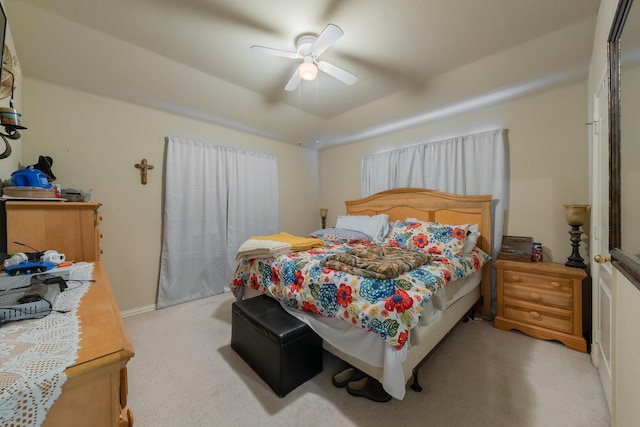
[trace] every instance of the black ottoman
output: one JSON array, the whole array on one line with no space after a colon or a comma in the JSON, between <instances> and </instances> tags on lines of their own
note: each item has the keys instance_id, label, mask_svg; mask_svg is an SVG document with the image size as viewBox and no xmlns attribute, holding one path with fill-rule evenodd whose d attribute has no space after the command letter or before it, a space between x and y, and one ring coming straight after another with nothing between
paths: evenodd
<instances>
[{"instance_id":1,"label":"black ottoman","mask_svg":"<svg viewBox=\"0 0 640 427\"><path fill-rule=\"evenodd\" d=\"M264 294L254 298L233 302L232 307L232 325L231 346L273 390L278 396L282 397L301 384L322 371L322 340L310 327L285 311L277 301Z\"/></svg>"}]
</instances>

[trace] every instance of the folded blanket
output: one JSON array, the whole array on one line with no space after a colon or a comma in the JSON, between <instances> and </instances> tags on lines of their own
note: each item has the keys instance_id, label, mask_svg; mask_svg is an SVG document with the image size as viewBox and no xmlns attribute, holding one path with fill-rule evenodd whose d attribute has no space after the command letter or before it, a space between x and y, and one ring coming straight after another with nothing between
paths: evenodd
<instances>
[{"instance_id":1,"label":"folded blanket","mask_svg":"<svg viewBox=\"0 0 640 427\"><path fill-rule=\"evenodd\" d=\"M292 251L302 251L311 249L317 247L321 247L325 245L322 239L302 237L300 236L295 236L285 232L281 232L281 233L264 236L253 236L249 239L264 240L270 240L274 241L287 243L291 245Z\"/></svg>"},{"instance_id":2,"label":"folded blanket","mask_svg":"<svg viewBox=\"0 0 640 427\"><path fill-rule=\"evenodd\" d=\"M322 266L366 277L378 279L387 279L394 278L405 272L418 267L429 262L430 258L426 253L399 248L377 245L371 245L353 249L326 257L320 263Z\"/></svg>"},{"instance_id":3,"label":"folded blanket","mask_svg":"<svg viewBox=\"0 0 640 427\"><path fill-rule=\"evenodd\" d=\"M288 243L270 240L263 240L250 238L243 243L238 250L235 257L238 260L275 257L281 255L291 252L292 246Z\"/></svg>"}]
</instances>

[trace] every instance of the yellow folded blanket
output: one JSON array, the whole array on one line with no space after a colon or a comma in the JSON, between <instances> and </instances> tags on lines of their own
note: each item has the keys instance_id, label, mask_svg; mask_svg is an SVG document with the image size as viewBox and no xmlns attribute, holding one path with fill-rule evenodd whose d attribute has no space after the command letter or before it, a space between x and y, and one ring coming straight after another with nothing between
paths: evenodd
<instances>
[{"instance_id":1,"label":"yellow folded blanket","mask_svg":"<svg viewBox=\"0 0 640 427\"><path fill-rule=\"evenodd\" d=\"M300 251L307 250L312 248L325 246L323 240L316 238L311 238L299 236L295 236L285 232L281 232L281 233L264 236L253 236L249 239L264 240L269 240L287 243L291 245L293 251Z\"/></svg>"}]
</instances>

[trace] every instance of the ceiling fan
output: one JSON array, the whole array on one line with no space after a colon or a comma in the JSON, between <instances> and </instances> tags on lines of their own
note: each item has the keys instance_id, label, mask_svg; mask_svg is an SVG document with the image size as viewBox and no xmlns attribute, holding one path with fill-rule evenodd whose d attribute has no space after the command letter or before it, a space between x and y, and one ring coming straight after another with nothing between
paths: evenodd
<instances>
[{"instance_id":1,"label":"ceiling fan","mask_svg":"<svg viewBox=\"0 0 640 427\"><path fill-rule=\"evenodd\" d=\"M312 80L316 78L318 69L328 74L338 80L346 84L351 85L357 81L357 76L331 63L318 60L319 56L341 38L344 33L341 28L333 24L328 24L319 35L308 33L302 34L296 38L296 52L291 52L262 46L254 45L250 47L250 51L256 53L260 53L300 60L300 65L298 66L285 87L285 91L293 91L297 89L302 79L307 80Z\"/></svg>"}]
</instances>

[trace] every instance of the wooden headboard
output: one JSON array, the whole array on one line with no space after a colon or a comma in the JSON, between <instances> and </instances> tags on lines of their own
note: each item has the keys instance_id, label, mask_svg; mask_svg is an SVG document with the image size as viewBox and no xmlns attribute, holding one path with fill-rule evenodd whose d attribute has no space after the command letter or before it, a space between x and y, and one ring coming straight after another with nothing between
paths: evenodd
<instances>
[{"instance_id":1,"label":"wooden headboard","mask_svg":"<svg viewBox=\"0 0 640 427\"><path fill-rule=\"evenodd\" d=\"M398 188L377 193L365 198L345 202L347 215L366 215L387 214L391 221L399 220L403 221L409 217L425 221L437 222L445 224L478 224L480 235L477 246L491 256L491 209L492 195L458 195L417 188ZM481 289L483 298L481 311L483 315L490 315L491 307L491 263L487 263L484 268Z\"/></svg>"}]
</instances>

